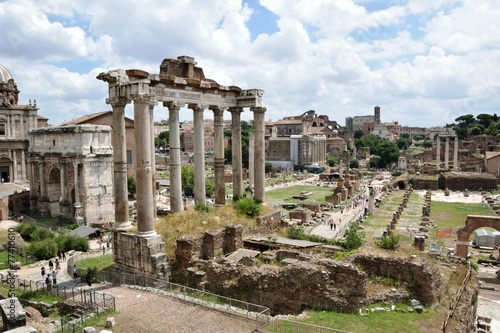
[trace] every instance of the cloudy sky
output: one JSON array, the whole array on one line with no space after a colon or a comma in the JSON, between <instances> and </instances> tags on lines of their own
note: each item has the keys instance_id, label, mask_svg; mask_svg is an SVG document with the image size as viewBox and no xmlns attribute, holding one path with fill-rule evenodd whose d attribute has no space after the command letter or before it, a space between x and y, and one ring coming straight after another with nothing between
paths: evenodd
<instances>
[{"instance_id":1,"label":"cloudy sky","mask_svg":"<svg viewBox=\"0 0 500 333\"><path fill-rule=\"evenodd\" d=\"M267 109L266 120L276 120L313 109L344 125L346 116L373 114L373 106L380 105L382 122L397 121L403 126L443 126L463 114L500 113L500 1L496 0L227 0L0 0L0 64L9 69L21 91L19 104L27 104L29 99L36 99L40 114L49 118L52 126L88 114L112 109L105 104L107 85L95 78L100 72L120 68L139 68L156 74L163 59L186 55L194 57L206 76L224 85L235 85L244 89L257 88L265 90L263 101ZM154 119L159 120L168 118L167 109L157 105ZM180 120L192 120L192 111L183 108ZM252 119L252 113L246 109L242 119ZM130 105L126 114L131 117L133 113Z\"/></svg>"}]
</instances>

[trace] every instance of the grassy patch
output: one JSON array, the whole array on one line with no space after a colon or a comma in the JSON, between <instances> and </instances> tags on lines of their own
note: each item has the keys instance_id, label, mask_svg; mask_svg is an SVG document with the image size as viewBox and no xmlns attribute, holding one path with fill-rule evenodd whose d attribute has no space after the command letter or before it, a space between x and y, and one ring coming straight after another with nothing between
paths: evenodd
<instances>
[{"instance_id":1,"label":"grassy patch","mask_svg":"<svg viewBox=\"0 0 500 333\"><path fill-rule=\"evenodd\" d=\"M159 219L155 224L155 228L158 233L162 235L163 239L166 244L166 252L169 258L174 258L177 239L183 236L195 235L199 235L206 231L213 231L229 225L242 225L245 230L254 229L257 225L256 220L239 214L229 204L221 207L213 207L209 212L197 211L192 208L174 215L169 215ZM268 208L262 206L262 214L266 214Z\"/></svg>"},{"instance_id":2,"label":"grassy patch","mask_svg":"<svg viewBox=\"0 0 500 333\"><path fill-rule=\"evenodd\" d=\"M460 228L465 225L465 221L468 215L478 215L495 216L494 212L488 205L471 203L454 203L435 201L431 201L431 212L430 219L435 221L435 223L441 228L451 227L454 228Z\"/></svg>"},{"instance_id":3,"label":"grassy patch","mask_svg":"<svg viewBox=\"0 0 500 333\"><path fill-rule=\"evenodd\" d=\"M323 186L301 185L296 185L294 186L290 186L269 191L266 192L266 202L272 202L272 204L278 204L283 202L290 203L296 203L300 204L307 203L322 204L326 203L325 200L325 196L332 195L332 188ZM305 200L295 199L292 197L301 193L302 192L310 192L311 194Z\"/></svg>"},{"instance_id":4,"label":"grassy patch","mask_svg":"<svg viewBox=\"0 0 500 333\"><path fill-rule=\"evenodd\" d=\"M358 314L349 314L326 311L313 311L308 312L308 317L300 321L305 323L348 331L356 333L360 332L381 333L389 332L410 333L415 333L422 332L421 327L427 322L435 318L435 314L432 309L421 314L413 313L403 313L395 311L385 312L370 312L365 317ZM406 310L407 305L399 306Z\"/></svg>"},{"instance_id":5,"label":"grassy patch","mask_svg":"<svg viewBox=\"0 0 500 333\"><path fill-rule=\"evenodd\" d=\"M113 258L111 254L96 257L83 259L77 262L76 264L78 269L83 270L87 269L88 268L97 268L97 271L100 271L109 267L113 265L114 263Z\"/></svg>"},{"instance_id":6,"label":"grassy patch","mask_svg":"<svg viewBox=\"0 0 500 333\"><path fill-rule=\"evenodd\" d=\"M61 301L62 299L56 295L48 294L43 291L32 291L16 288L14 292L15 296L20 299L25 299L43 303L50 304ZM7 285L0 285L0 290L3 295L7 295L11 291Z\"/></svg>"}]
</instances>

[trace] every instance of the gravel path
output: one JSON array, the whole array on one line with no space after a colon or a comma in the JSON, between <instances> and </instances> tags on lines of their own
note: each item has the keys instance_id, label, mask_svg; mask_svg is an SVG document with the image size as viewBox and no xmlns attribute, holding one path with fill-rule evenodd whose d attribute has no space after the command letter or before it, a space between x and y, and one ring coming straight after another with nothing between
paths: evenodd
<instances>
[{"instance_id":1,"label":"gravel path","mask_svg":"<svg viewBox=\"0 0 500 333\"><path fill-rule=\"evenodd\" d=\"M159 295L123 287L113 287L104 291L115 296L116 308L120 313L115 315L116 329L121 333L134 333L138 332L149 333L208 333L249 333L255 330L255 322L249 321L232 316L226 315L220 312L211 310Z\"/></svg>"}]
</instances>

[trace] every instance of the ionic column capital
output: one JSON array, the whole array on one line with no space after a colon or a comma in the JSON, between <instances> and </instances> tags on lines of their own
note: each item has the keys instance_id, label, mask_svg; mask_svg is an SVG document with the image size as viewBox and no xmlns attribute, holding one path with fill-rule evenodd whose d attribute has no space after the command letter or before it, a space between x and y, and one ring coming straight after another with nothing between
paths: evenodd
<instances>
[{"instance_id":1,"label":"ionic column capital","mask_svg":"<svg viewBox=\"0 0 500 333\"><path fill-rule=\"evenodd\" d=\"M108 104L112 106L113 108L116 107L124 107L131 102L131 99L129 97L123 96L117 96L119 97L110 98L106 98L106 104Z\"/></svg>"}]
</instances>

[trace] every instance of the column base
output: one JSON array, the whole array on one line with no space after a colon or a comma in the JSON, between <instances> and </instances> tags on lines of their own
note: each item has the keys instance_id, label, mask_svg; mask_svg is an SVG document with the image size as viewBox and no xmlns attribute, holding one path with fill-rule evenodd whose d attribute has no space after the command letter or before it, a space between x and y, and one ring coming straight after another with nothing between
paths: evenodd
<instances>
[{"instance_id":1,"label":"column base","mask_svg":"<svg viewBox=\"0 0 500 333\"><path fill-rule=\"evenodd\" d=\"M113 225L113 230L120 231L127 231L132 228L132 226L130 222L128 221L124 222L114 222Z\"/></svg>"},{"instance_id":2,"label":"column base","mask_svg":"<svg viewBox=\"0 0 500 333\"><path fill-rule=\"evenodd\" d=\"M138 232L136 235L139 237L145 238L152 237L157 235L157 232L154 230L150 230L152 231Z\"/></svg>"}]
</instances>

